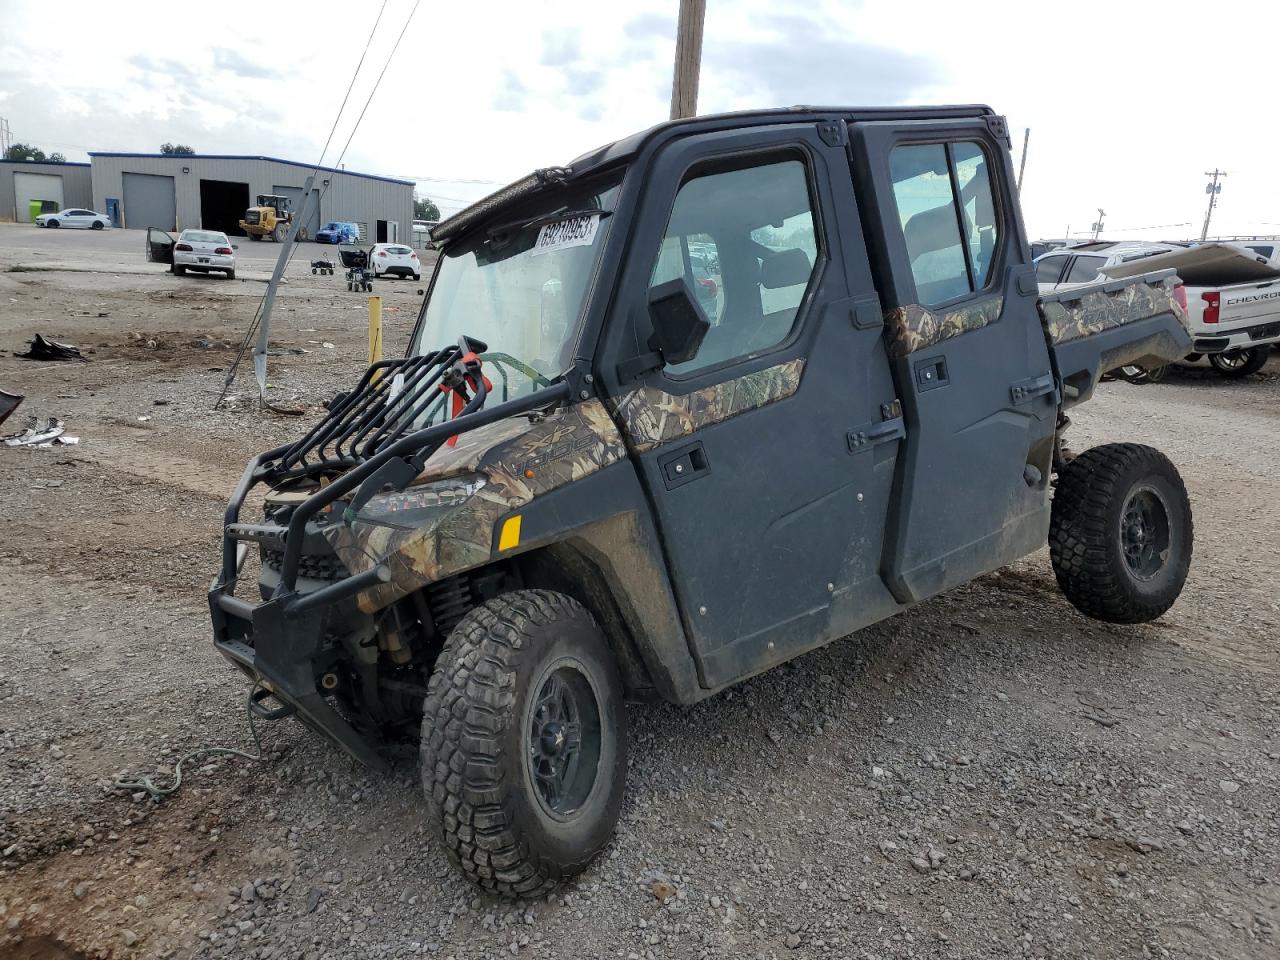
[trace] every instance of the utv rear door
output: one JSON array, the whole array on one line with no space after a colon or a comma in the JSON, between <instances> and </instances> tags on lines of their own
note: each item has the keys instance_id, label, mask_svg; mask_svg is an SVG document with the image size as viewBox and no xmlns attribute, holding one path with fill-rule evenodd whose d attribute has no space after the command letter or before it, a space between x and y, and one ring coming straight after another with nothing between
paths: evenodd
<instances>
[{"instance_id":1,"label":"utv rear door","mask_svg":"<svg viewBox=\"0 0 1280 960\"><path fill-rule=\"evenodd\" d=\"M849 177L842 127L825 141L812 123L700 134L675 141L659 152L649 173L599 366L656 516L674 588L705 687L717 688L885 615L897 605L878 575L883 531L897 450L903 429L881 334L882 324ZM646 303L650 287L683 277L712 324L699 352L692 361L636 371L652 330Z\"/></svg>"},{"instance_id":2,"label":"utv rear door","mask_svg":"<svg viewBox=\"0 0 1280 960\"><path fill-rule=\"evenodd\" d=\"M897 470L885 561L886 577L900 601L914 602L1030 553L1046 543L1049 517L1048 488L1057 412L1055 382L1037 311L1038 289L1034 270L1026 261L1026 247L1001 120L979 117L957 121L858 123L851 128L852 170L871 245L870 251L886 313L886 338L906 421L907 436Z\"/></svg>"}]
</instances>

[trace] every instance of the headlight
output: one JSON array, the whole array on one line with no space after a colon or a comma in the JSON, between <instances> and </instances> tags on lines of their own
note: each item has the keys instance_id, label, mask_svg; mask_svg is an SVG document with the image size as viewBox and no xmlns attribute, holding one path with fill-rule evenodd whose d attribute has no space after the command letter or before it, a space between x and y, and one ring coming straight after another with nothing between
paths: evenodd
<instances>
[{"instance_id":1,"label":"headlight","mask_svg":"<svg viewBox=\"0 0 1280 960\"><path fill-rule=\"evenodd\" d=\"M458 476L414 486L401 491L376 495L354 516L346 517L351 522L361 522L405 529L414 529L445 513L464 504L487 484L484 476L474 474Z\"/></svg>"}]
</instances>

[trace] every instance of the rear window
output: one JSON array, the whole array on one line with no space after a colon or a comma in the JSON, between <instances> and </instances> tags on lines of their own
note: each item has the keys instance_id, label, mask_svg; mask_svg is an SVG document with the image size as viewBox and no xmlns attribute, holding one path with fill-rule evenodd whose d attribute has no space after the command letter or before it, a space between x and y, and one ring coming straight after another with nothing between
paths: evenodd
<instances>
[{"instance_id":1,"label":"rear window","mask_svg":"<svg viewBox=\"0 0 1280 960\"><path fill-rule=\"evenodd\" d=\"M1065 255L1045 258L1039 261L1036 268L1037 283L1056 284L1066 259Z\"/></svg>"},{"instance_id":2,"label":"rear window","mask_svg":"<svg viewBox=\"0 0 1280 960\"><path fill-rule=\"evenodd\" d=\"M389 253L400 255L404 255L412 253L412 249L405 246L389 246L385 248Z\"/></svg>"},{"instance_id":3,"label":"rear window","mask_svg":"<svg viewBox=\"0 0 1280 960\"><path fill-rule=\"evenodd\" d=\"M1083 283L1095 280L1098 276L1099 271L1106 263L1105 258L1097 257L1077 257L1070 269L1065 282L1070 283Z\"/></svg>"},{"instance_id":4,"label":"rear window","mask_svg":"<svg viewBox=\"0 0 1280 960\"><path fill-rule=\"evenodd\" d=\"M228 242L225 234L208 231L191 230L189 231L184 231L181 238L188 241L225 244Z\"/></svg>"}]
</instances>

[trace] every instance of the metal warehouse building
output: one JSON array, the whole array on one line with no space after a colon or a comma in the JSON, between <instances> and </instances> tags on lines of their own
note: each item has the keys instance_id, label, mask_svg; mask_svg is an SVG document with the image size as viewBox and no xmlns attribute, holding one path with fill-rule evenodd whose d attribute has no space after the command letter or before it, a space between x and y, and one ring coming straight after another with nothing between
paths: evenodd
<instances>
[{"instance_id":1,"label":"metal warehouse building","mask_svg":"<svg viewBox=\"0 0 1280 960\"><path fill-rule=\"evenodd\" d=\"M243 236L238 224L259 194L288 196L296 213L302 210L303 186L314 165L261 156L194 155L190 156L107 152L90 152L93 208L112 216L117 225L133 229L155 227L166 230L200 227ZM411 242L414 182L323 167L317 171L313 190L320 196L318 208L314 206L303 226L310 238L327 221L358 222L362 239L375 242Z\"/></svg>"},{"instance_id":2,"label":"metal warehouse building","mask_svg":"<svg viewBox=\"0 0 1280 960\"><path fill-rule=\"evenodd\" d=\"M88 163L17 161L0 160L0 220L31 222L30 207L31 201L55 201L60 209L93 206L93 197L91 191L91 167Z\"/></svg>"}]
</instances>

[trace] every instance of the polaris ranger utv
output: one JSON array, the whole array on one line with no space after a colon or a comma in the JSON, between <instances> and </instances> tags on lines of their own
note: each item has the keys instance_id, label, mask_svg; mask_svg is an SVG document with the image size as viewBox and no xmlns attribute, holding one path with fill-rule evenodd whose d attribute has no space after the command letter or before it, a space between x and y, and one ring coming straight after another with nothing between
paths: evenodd
<instances>
[{"instance_id":1,"label":"polaris ranger utv","mask_svg":"<svg viewBox=\"0 0 1280 960\"><path fill-rule=\"evenodd\" d=\"M209 595L216 647L256 683L253 701L260 716L295 716L369 766L385 767L388 748L421 727L421 771L431 818L454 862L480 886L509 896L538 895L582 869L610 838L621 804L627 756L624 701L657 697L686 705L1048 545L1065 596L1088 616L1123 624L1153 620L1178 598L1191 559L1192 517L1176 468L1154 448L1120 443L1071 456L1061 440L1069 408L1089 398L1103 370L1175 360L1191 348L1171 271L1038 297L1001 118L985 107L775 110L670 122L512 184L434 228L440 258L405 357L374 364L304 437L253 459L226 509L222 567ZM241 520L241 506L253 486L266 486L265 516ZM261 555L258 585L237 583L250 548Z\"/></svg>"}]
</instances>

